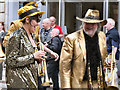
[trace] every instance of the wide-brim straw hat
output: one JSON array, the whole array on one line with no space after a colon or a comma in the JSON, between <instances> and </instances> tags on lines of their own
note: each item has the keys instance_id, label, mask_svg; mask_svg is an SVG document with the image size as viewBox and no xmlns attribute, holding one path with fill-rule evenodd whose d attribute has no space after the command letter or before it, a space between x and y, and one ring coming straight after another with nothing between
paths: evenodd
<instances>
[{"instance_id":1,"label":"wide-brim straw hat","mask_svg":"<svg viewBox=\"0 0 120 90\"><path fill-rule=\"evenodd\" d=\"M24 21L23 20L28 17L37 15L37 14L41 15L45 13L46 12L40 12L39 9L38 11L36 7L32 6L25 6L23 7L18 10L18 14L20 18L19 22L20 21Z\"/></svg>"},{"instance_id":2,"label":"wide-brim straw hat","mask_svg":"<svg viewBox=\"0 0 120 90\"><path fill-rule=\"evenodd\" d=\"M77 18L75 19L82 21L82 22L91 23L100 23L102 26L106 24L107 22L107 20L99 20L99 11L97 10L88 9L88 11L86 13L84 18L75 17Z\"/></svg>"}]
</instances>

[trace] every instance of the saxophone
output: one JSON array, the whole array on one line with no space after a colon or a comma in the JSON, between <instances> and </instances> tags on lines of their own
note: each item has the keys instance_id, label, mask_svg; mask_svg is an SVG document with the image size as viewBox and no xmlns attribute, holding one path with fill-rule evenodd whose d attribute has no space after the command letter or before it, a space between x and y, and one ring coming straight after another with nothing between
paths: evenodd
<instances>
[{"instance_id":1,"label":"saxophone","mask_svg":"<svg viewBox=\"0 0 120 90\"><path fill-rule=\"evenodd\" d=\"M42 61L42 62L38 64L38 74L40 78L41 76L41 85L44 86L50 87L51 84L52 86L52 81L49 80L47 71L46 60ZM44 45L41 43L40 36L39 34L39 43L38 43L40 46L40 50L44 51Z\"/></svg>"},{"instance_id":2,"label":"saxophone","mask_svg":"<svg viewBox=\"0 0 120 90\"><path fill-rule=\"evenodd\" d=\"M104 85L103 76L102 69L102 65L100 60L100 64L97 68L97 75L98 85L98 89L103 89Z\"/></svg>"},{"instance_id":3,"label":"saxophone","mask_svg":"<svg viewBox=\"0 0 120 90\"><path fill-rule=\"evenodd\" d=\"M88 86L89 90L93 90L93 86L91 78L90 67L90 63L88 63Z\"/></svg>"}]
</instances>

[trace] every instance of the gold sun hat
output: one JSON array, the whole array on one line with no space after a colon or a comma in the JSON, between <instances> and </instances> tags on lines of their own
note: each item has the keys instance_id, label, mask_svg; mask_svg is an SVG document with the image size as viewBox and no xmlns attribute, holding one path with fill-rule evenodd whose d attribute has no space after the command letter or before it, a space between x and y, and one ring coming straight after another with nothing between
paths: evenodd
<instances>
[{"instance_id":1,"label":"gold sun hat","mask_svg":"<svg viewBox=\"0 0 120 90\"><path fill-rule=\"evenodd\" d=\"M20 21L24 21L23 20L28 17L37 15L37 14L41 15L45 13L46 12L40 12L39 9L38 11L36 7L32 6L25 6L23 7L18 10L18 14L20 18L19 22Z\"/></svg>"},{"instance_id":2,"label":"gold sun hat","mask_svg":"<svg viewBox=\"0 0 120 90\"><path fill-rule=\"evenodd\" d=\"M97 10L88 9L88 11L86 13L84 18L75 17L77 18L75 19L82 21L82 22L91 23L101 23L102 26L106 24L108 22L105 20L99 20L99 11Z\"/></svg>"},{"instance_id":3,"label":"gold sun hat","mask_svg":"<svg viewBox=\"0 0 120 90\"><path fill-rule=\"evenodd\" d=\"M31 6L38 7L38 6L36 2L30 2L24 5L27 6Z\"/></svg>"}]
</instances>

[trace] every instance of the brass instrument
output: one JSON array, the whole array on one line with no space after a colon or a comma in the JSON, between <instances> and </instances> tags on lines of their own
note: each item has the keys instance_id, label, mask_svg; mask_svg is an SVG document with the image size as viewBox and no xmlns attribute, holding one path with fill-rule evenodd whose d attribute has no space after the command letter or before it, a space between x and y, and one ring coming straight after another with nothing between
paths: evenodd
<instances>
[{"instance_id":1,"label":"brass instrument","mask_svg":"<svg viewBox=\"0 0 120 90\"><path fill-rule=\"evenodd\" d=\"M109 55L106 59L106 63L105 74L105 81L106 83L110 82L110 78L108 76L108 70L109 64L108 63L109 59Z\"/></svg>"},{"instance_id":2,"label":"brass instrument","mask_svg":"<svg viewBox=\"0 0 120 90\"><path fill-rule=\"evenodd\" d=\"M115 57L114 46L112 46L112 53L111 66L111 77L112 81L111 79L111 85L107 87L108 89L115 90L119 90L119 88L115 86Z\"/></svg>"},{"instance_id":3,"label":"brass instrument","mask_svg":"<svg viewBox=\"0 0 120 90\"><path fill-rule=\"evenodd\" d=\"M88 63L88 88L91 90L93 90L93 87L91 78L90 67L90 63Z\"/></svg>"},{"instance_id":4,"label":"brass instrument","mask_svg":"<svg viewBox=\"0 0 120 90\"><path fill-rule=\"evenodd\" d=\"M98 90L101 89L99 90L103 90L105 88L105 84L104 80L105 82L104 77L102 63L102 61L100 61L100 63L98 67L97 68L97 77L98 83L97 81L98 85ZM91 79L90 68L90 63L88 63L88 88L91 90L93 90L94 87Z\"/></svg>"},{"instance_id":5,"label":"brass instrument","mask_svg":"<svg viewBox=\"0 0 120 90\"><path fill-rule=\"evenodd\" d=\"M97 67L97 74L98 84L98 88L100 88L100 67Z\"/></svg>"},{"instance_id":6,"label":"brass instrument","mask_svg":"<svg viewBox=\"0 0 120 90\"><path fill-rule=\"evenodd\" d=\"M98 74L97 72L98 85L98 89L103 89L104 87L104 86L103 73L102 74L103 69L102 71L102 64L100 60L100 64L97 69L99 70L97 70Z\"/></svg>"},{"instance_id":7,"label":"brass instrument","mask_svg":"<svg viewBox=\"0 0 120 90\"><path fill-rule=\"evenodd\" d=\"M41 78L42 84L40 85L44 86L48 86L52 85L52 82L49 80L47 70L46 61L44 59L38 66L38 74ZM44 47L42 43L41 45L40 34L39 37L40 50L44 51Z\"/></svg>"}]
</instances>

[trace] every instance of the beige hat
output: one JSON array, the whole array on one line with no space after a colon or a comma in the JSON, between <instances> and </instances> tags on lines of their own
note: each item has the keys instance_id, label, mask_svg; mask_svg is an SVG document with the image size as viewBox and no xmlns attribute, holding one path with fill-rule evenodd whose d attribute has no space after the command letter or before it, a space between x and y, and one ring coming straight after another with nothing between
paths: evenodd
<instances>
[{"instance_id":1,"label":"beige hat","mask_svg":"<svg viewBox=\"0 0 120 90\"><path fill-rule=\"evenodd\" d=\"M101 25L104 25L108 22L105 20L99 20L99 11L97 10L88 9L88 10L84 18L75 17L77 18L75 19L82 21L82 22L91 23L101 23Z\"/></svg>"}]
</instances>

